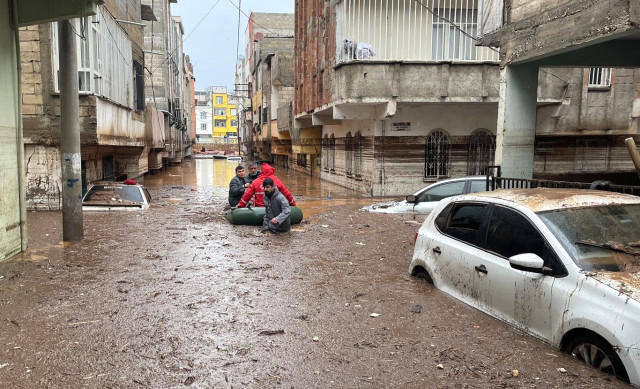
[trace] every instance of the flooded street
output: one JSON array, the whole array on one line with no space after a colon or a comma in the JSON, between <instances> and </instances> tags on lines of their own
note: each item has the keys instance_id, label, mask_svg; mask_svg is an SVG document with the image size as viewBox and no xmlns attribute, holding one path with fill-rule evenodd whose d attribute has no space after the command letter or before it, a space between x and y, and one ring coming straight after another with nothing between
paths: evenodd
<instances>
[{"instance_id":1,"label":"flooded street","mask_svg":"<svg viewBox=\"0 0 640 389\"><path fill-rule=\"evenodd\" d=\"M61 212L31 212L28 216L30 250L0 264L0 388L494 388L627 387L623 383L591 369L547 345L448 297L428 284L407 274L419 221L412 216L365 213L359 207L378 201L276 166L276 173L289 187L306 217L286 236L261 236L255 226L231 226L222 215L235 163L218 160L190 160L139 181L149 188L154 201L147 212L84 213L85 240L80 243L62 244Z\"/></svg>"}]
</instances>

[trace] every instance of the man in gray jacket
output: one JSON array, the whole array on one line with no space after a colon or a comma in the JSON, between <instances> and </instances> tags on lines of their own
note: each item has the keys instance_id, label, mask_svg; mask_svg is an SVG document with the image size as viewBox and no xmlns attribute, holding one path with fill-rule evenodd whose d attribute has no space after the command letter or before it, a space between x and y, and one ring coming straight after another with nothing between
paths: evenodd
<instances>
[{"instance_id":1,"label":"man in gray jacket","mask_svg":"<svg viewBox=\"0 0 640 389\"><path fill-rule=\"evenodd\" d=\"M270 231L277 234L288 232L291 226L290 219L291 209L288 201L285 196L281 194L271 178L266 178L263 182L264 193L265 215L261 232L264 233Z\"/></svg>"},{"instance_id":2,"label":"man in gray jacket","mask_svg":"<svg viewBox=\"0 0 640 389\"><path fill-rule=\"evenodd\" d=\"M235 168L236 175L230 180L229 189L229 193L228 202L231 207L236 207L243 195L246 189L250 184L245 178L245 170L243 166L239 165Z\"/></svg>"}]
</instances>

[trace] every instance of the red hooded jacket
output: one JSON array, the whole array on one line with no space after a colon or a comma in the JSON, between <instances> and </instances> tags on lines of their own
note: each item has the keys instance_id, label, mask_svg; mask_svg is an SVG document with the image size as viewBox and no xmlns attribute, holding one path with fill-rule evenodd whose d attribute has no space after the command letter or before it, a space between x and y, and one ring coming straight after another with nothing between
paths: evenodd
<instances>
[{"instance_id":1,"label":"red hooded jacket","mask_svg":"<svg viewBox=\"0 0 640 389\"><path fill-rule=\"evenodd\" d=\"M275 170L270 165L263 163L259 177L255 179L245 191L237 206L239 208L245 208L251 198L255 196L254 203L254 207L264 207L264 191L262 185L264 180L267 178L273 179L275 185L288 201L291 206L297 205L291 193L279 178L274 175Z\"/></svg>"}]
</instances>

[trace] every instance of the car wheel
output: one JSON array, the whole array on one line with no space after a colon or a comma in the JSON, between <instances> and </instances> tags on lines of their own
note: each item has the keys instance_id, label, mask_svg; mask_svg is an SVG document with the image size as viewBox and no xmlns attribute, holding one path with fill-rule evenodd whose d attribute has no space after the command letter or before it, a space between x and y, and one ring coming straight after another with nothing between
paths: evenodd
<instances>
[{"instance_id":1,"label":"car wheel","mask_svg":"<svg viewBox=\"0 0 640 389\"><path fill-rule=\"evenodd\" d=\"M424 269L420 268L420 269L416 271L414 275L415 277L426 281L431 284L433 284L433 282L428 272Z\"/></svg>"},{"instance_id":2,"label":"car wheel","mask_svg":"<svg viewBox=\"0 0 640 389\"><path fill-rule=\"evenodd\" d=\"M582 335L573 339L568 345L566 351L575 358L584 362L591 366L596 368L605 373L612 374L618 378L627 382L629 381L626 371L619 357L611 345L604 339L596 335Z\"/></svg>"}]
</instances>

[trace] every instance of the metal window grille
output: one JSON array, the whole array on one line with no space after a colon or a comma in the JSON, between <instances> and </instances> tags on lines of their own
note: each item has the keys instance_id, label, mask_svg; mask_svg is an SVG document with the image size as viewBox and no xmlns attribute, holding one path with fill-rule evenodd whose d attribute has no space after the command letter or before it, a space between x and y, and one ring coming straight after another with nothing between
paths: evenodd
<instances>
[{"instance_id":1,"label":"metal window grille","mask_svg":"<svg viewBox=\"0 0 640 389\"><path fill-rule=\"evenodd\" d=\"M352 168L353 174L357 177L362 177L362 137L360 132L357 132L354 138L353 143L353 170Z\"/></svg>"},{"instance_id":2,"label":"metal window grille","mask_svg":"<svg viewBox=\"0 0 640 389\"><path fill-rule=\"evenodd\" d=\"M492 133L487 130L475 130L469 138L468 151L467 175L483 175L487 174L487 167L493 165L494 161L496 142L496 138Z\"/></svg>"},{"instance_id":3,"label":"metal window grille","mask_svg":"<svg viewBox=\"0 0 640 389\"><path fill-rule=\"evenodd\" d=\"M329 161L330 165L329 167L331 171L335 171L335 137L333 133L330 137L329 142L329 148L330 152Z\"/></svg>"},{"instance_id":4,"label":"metal window grille","mask_svg":"<svg viewBox=\"0 0 640 389\"><path fill-rule=\"evenodd\" d=\"M424 61L499 61L498 52L487 47L475 46L479 21L479 4L481 0L345 0L337 4L336 57L338 63L353 60L401 60Z\"/></svg>"},{"instance_id":5,"label":"metal window grille","mask_svg":"<svg viewBox=\"0 0 640 389\"><path fill-rule=\"evenodd\" d=\"M348 132L345 139L345 171L347 175L353 174L353 138L350 132Z\"/></svg>"},{"instance_id":6,"label":"metal window grille","mask_svg":"<svg viewBox=\"0 0 640 389\"><path fill-rule=\"evenodd\" d=\"M612 68L590 68L589 70L588 83L588 87L607 87L611 86L611 82Z\"/></svg>"},{"instance_id":7,"label":"metal window grille","mask_svg":"<svg viewBox=\"0 0 640 389\"><path fill-rule=\"evenodd\" d=\"M434 130L427 136L425 148L425 168L424 177L440 177L449 175L450 167L450 152L451 147L448 135L442 130Z\"/></svg>"}]
</instances>

